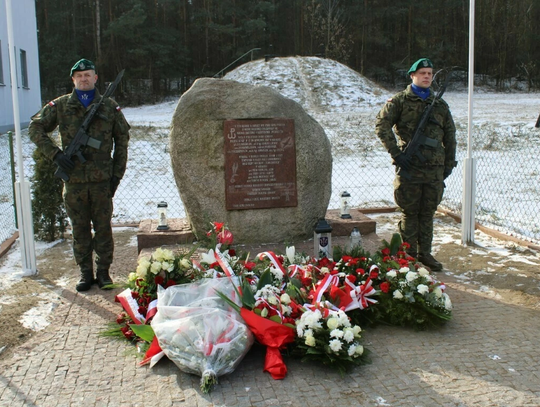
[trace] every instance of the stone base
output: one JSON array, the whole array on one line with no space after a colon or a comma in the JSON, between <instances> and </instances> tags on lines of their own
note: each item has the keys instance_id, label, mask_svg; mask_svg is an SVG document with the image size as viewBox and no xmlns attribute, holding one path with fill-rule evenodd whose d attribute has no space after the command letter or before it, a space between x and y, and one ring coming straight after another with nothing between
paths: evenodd
<instances>
[{"instance_id":1,"label":"stone base","mask_svg":"<svg viewBox=\"0 0 540 407\"><path fill-rule=\"evenodd\" d=\"M180 219L168 219L169 230L157 230L158 223L157 219L149 219L141 221L137 235L138 252L140 253L143 249L191 243L195 240L195 236L191 231L189 224L185 218ZM327 222L332 226L332 236L339 236L348 237L354 227L357 227L363 237L364 236L376 232L376 221L369 218L357 209L350 210L351 219L341 219L339 210L331 210L327 211L326 218Z\"/></svg>"},{"instance_id":2,"label":"stone base","mask_svg":"<svg viewBox=\"0 0 540 407\"><path fill-rule=\"evenodd\" d=\"M142 220L139 225L139 230L137 234L137 238L138 252L140 253L142 249L149 248L155 248L163 246L168 246L191 243L195 240L195 236L191 231L190 226L186 219L182 218L183 219L168 219L169 230L158 230L158 219L150 219Z\"/></svg>"}]
</instances>

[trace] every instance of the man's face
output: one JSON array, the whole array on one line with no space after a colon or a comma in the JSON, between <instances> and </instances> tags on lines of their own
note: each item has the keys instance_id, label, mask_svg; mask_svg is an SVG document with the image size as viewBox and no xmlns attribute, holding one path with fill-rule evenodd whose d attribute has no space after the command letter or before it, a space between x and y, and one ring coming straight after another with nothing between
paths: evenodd
<instances>
[{"instance_id":1,"label":"man's face","mask_svg":"<svg viewBox=\"0 0 540 407\"><path fill-rule=\"evenodd\" d=\"M428 88L431 86L433 79L433 69L428 67L426 68L421 68L414 72L410 74L411 78L414 85L424 88Z\"/></svg>"},{"instance_id":2,"label":"man's face","mask_svg":"<svg viewBox=\"0 0 540 407\"><path fill-rule=\"evenodd\" d=\"M94 89L96 83L98 78L94 70L86 70L84 71L75 71L72 77L73 82L76 89L83 91L88 91Z\"/></svg>"}]
</instances>

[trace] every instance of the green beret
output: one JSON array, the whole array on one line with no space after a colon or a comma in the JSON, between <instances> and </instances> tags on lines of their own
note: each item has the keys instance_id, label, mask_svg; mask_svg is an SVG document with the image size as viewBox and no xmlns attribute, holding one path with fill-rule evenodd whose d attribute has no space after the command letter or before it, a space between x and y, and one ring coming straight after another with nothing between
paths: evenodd
<instances>
[{"instance_id":1,"label":"green beret","mask_svg":"<svg viewBox=\"0 0 540 407\"><path fill-rule=\"evenodd\" d=\"M421 58L413 64L410 68L408 72L409 75L415 72L419 69L424 68L433 68L433 64L430 59L426 58Z\"/></svg>"},{"instance_id":2,"label":"green beret","mask_svg":"<svg viewBox=\"0 0 540 407\"><path fill-rule=\"evenodd\" d=\"M74 64L74 65L71 69L70 74L72 78L74 73L76 71L96 70L95 65L92 61L83 58Z\"/></svg>"}]
</instances>

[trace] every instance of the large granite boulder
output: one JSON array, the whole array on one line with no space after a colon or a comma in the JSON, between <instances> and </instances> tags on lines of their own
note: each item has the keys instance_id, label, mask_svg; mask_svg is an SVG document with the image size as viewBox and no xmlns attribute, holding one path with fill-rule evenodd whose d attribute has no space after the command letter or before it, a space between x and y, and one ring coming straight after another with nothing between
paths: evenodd
<instances>
[{"instance_id":1,"label":"large granite boulder","mask_svg":"<svg viewBox=\"0 0 540 407\"><path fill-rule=\"evenodd\" d=\"M330 144L322 127L295 102L281 95L271 88L254 86L221 79L202 78L197 80L190 89L180 98L173 117L170 138L170 155L176 183L194 234L201 238L210 228L210 222L225 222L233 233L236 243L272 243L287 242L310 237L318 218L325 216L331 193L331 182L332 160ZM296 155L297 206L263 209L227 210L225 188L224 121L230 119L263 119L284 118L294 119Z\"/></svg>"}]
</instances>

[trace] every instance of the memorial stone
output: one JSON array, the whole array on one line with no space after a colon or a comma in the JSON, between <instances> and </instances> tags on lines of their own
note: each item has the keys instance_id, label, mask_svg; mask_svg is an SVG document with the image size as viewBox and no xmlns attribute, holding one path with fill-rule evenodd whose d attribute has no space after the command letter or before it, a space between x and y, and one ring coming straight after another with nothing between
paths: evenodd
<instances>
[{"instance_id":1,"label":"memorial stone","mask_svg":"<svg viewBox=\"0 0 540 407\"><path fill-rule=\"evenodd\" d=\"M321 126L296 103L268 87L259 87L227 80L204 78L196 81L190 89L180 98L173 117L170 136L171 160L176 183L194 235L201 237L209 230L212 222L225 222L234 234L235 243L268 243L285 242L312 237L316 221L325 215L330 198L332 162L330 144Z\"/></svg>"}]
</instances>

